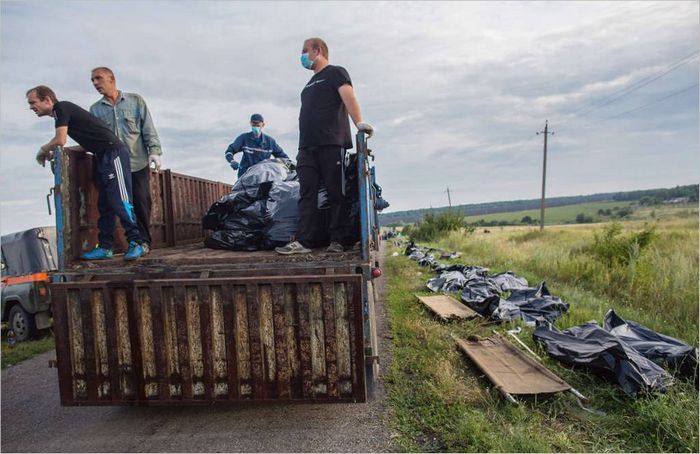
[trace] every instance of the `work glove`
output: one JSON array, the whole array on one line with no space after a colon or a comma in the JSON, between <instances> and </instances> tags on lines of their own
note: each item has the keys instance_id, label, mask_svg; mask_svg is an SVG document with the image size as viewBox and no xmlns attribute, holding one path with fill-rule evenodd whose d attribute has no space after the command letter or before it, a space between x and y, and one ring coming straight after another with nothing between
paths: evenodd
<instances>
[{"instance_id":1,"label":"work glove","mask_svg":"<svg viewBox=\"0 0 700 454\"><path fill-rule=\"evenodd\" d=\"M161 167L161 155L152 154L148 156L148 160L149 166L153 167L156 171L159 171Z\"/></svg>"},{"instance_id":2,"label":"work glove","mask_svg":"<svg viewBox=\"0 0 700 454\"><path fill-rule=\"evenodd\" d=\"M46 160L50 160L52 158L52 154L54 154L50 151L44 151L41 147L40 149L36 155L36 161L43 167L45 167Z\"/></svg>"},{"instance_id":3,"label":"work glove","mask_svg":"<svg viewBox=\"0 0 700 454\"><path fill-rule=\"evenodd\" d=\"M239 168L239 163L233 160L229 162L231 167L234 170L238 170Z\"/></svg>"},{"instance_id":4,"label":"work glove","mask_svg":"<svg viewBox=\"0 0 700 454\"><path fill-rule=\"evenodd\" d=\"M292 171L296 170L296 166L295 164L292 160L288 159L287 159L283 161L287 167L290 171Z\"/></svg>"},{"instance_id":5,"label":"work glove","mask_svg":"<svg viewBox=\"0 0 700 454\"><path fill-rule=\"evenodd\" d=\"M356 124L357 129L366 133L367 134L367 138L371 138L374 132L374 128L368 123L364 122L360 122Z\"/></svg>"}]
</instances>

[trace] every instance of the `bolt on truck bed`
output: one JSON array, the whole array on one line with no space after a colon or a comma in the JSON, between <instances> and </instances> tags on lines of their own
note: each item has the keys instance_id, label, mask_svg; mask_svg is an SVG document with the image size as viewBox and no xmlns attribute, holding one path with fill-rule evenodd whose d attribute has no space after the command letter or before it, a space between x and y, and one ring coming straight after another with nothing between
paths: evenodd
<instances>
[{"instance_id":1,"label":"bolt on truck bed","mask_svg":"<svg viewBox=\"0 0 700 454\"><path fill-rule=\"evenodd\" d=\"M184 405L282 401L365 402L377 371L377 344L374 317L374 293L371 277L377 238L371 179L364 137L358 133L361 202L362 240L359 249L331 255L322 248L303 255L282 256L270 251L245 252L205 249L201 218L210 205L231 190L228 185L165 171L151 174L153 248L150 254L134 262L124 262L120 256L100 262L78 261L79 254L96 243L96 191L91 179L91 157L67 152L57 154L55 197L61 266L51 285L60 394L62 405ZM126 247L122 233L117 234L116 253Z\"/></svg>"}]
</instances>

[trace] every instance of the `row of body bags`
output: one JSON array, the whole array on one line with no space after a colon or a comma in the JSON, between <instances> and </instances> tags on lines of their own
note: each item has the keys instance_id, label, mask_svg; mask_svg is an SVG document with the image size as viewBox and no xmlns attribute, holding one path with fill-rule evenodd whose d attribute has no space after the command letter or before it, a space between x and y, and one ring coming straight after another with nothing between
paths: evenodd
<instances>
[{"instance_id":1,"label":"row of body bags","mask_svg":"<svg viewBox=\"0 0 700 454\"><path fill-rule=\"evenodd\" d=\"M693 380L698 387L698 349L672 337L654 331L633 321L624 320L611 309L606 313L602 326L592 321L560 331L552 325L558 316L567 311L569 306L549 294L544 282L535 288L529 288L526 280L509 272L488 276L488 269L476 266L456 265L443 265L435 261L430 248L418 248L411 242L404 253L424 266L430 266L440 275L429 280L427 286L433 291L452 292L462 290L462 301L481 314L498 321L522 318L525 323L537 326L532 337L543 346L550 356L566 364L585 367L604 376L620 385L624 392L633 397L643 393L666 390L673 380L673 376L661 366L667 367L674 375ZM506 292L511 292L506 300L499 297Z\"/></svg>"},{"instance_id":2,"label":"row of body bags","mask_svg":"<svg viewBox=\"0 0 700 454\"><path fill-rule=\"evenodd\" d=\"M420 248L411 243L404 252L410 259L415 260L422 266L430 266L439 275L427 281L427 287L434 292L461 292L461 300L468 306L480 314L495 321L504 321L521 319L527 324L534 327L537 322L553 322L569 309L569 305L550 293L544 281L536 287L530 287L526 279L518 276L510 271L492 275L488 275L489 269L478 266L469 266L460 264L446 265L437 262L432 253L434 249Z\"/></svg>"},{"instance_id":3,"label":"row of body bags","mask_svg":"<svg viewBox=\"0 0 700 454\"><path fill-rule=\"evenodd\" d=\"M299 199L299 183L296 171L291 170L281 161L274 158L257 163L249 168L234 184L231 193L214 203L202 219L203 228L215 231L203 242L206 246L215 249L224 249L246 251L267 250L284 245L293 240L299 219L298 203ZM349 154L345 174L346 197L342 209L342 215L347 219L344 223L346 231L344 244L353 244L359 240L359 205L356 154ZM318 196L318 218L312 247L322 247L328 245L329 208L326 189L321 187Z\"/></svg>"}]
</instances>

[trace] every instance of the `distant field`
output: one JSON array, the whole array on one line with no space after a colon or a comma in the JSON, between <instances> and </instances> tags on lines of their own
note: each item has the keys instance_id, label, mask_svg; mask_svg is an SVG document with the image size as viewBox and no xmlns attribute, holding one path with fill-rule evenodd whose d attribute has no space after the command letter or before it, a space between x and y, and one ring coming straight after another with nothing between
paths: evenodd
<instances>
[{"instance_id":1,"label":"distant field","mask_svg":"<svg viewBox=\"0 0 700 454\"><path fill-rule=\"evenodd\" d=\"M593 202L549 208L545 208L545 225L576 223L577 215L582 214L593 219L593 222L605 222L615 218L614 217L598 215L598 211L619 208L631 207L633 211L631 215L627 216L626 220L650 219L654 218L661 219L669 216L682 217L683 211L687 212L687 216L698 215L698 204L687 204L670 206L662 205L647 207L641 207L633 202ZM487 222L494 221L504 221L518 225L525 216L538 220L541 212L537 210L528 210L470 216L465 217L467 223L477 222L482 219Z\"/></svg>"}]
</instances>

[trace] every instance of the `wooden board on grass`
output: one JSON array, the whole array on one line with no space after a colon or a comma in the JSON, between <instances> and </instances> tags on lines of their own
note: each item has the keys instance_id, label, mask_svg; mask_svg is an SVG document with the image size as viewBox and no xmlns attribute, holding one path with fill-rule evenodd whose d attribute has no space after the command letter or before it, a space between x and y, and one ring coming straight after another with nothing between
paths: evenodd
<instances>
[{"instance_id":1,"label":"wooden board on grass","mask_svg":"<svg viewBox=\"0 0 700 454\"><path fill-rule=\"evenodd\" d=\"M465 305L446 295L426 296L422 296L416 295L420 302L444 321L447 321L455 319L467 319L480 317L480 315Z\"/></svg>"}]
</instances>

